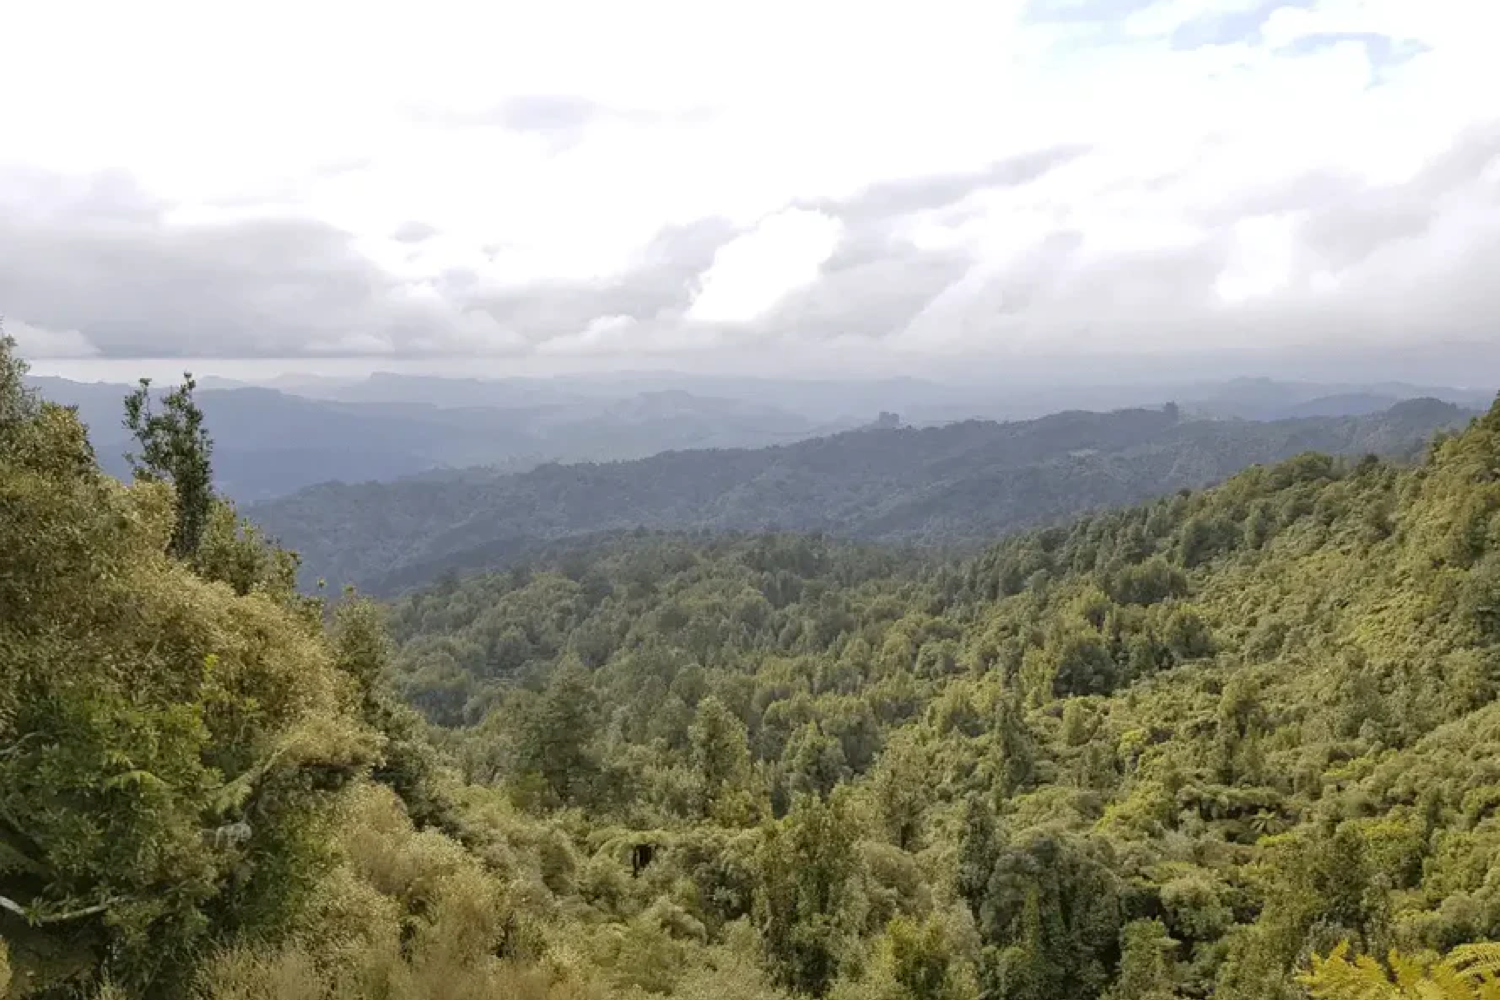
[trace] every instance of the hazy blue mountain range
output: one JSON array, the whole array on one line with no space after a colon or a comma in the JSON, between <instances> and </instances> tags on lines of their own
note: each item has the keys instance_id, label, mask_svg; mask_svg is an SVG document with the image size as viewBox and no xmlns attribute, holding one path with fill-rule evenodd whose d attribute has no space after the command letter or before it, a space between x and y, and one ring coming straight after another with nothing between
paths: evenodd
<instances>
[{"instance_id":1,"label":"hazy blue mountain range","mask_svg":"<svg viewBox=\"0 0 1500 1000\"><path fill-rule=\"evenodd\" d=\"M915 378L812 380L635 372L543 378L470 379L387 373L356 379L289 373L256 385L214 376L200 380L200 398L216 438L215 465L221 489L245 503L271 499L320 482L384 481L481 465L500 472L520 472L548 462L629 460L669 450L754 447L788 443L868 425L883 412L895 414L906 424L925 426L974 419L1019 420L1070 409L1102 411L1176 401L1189 416L1262 420L1314 416L1332 417L1374 414L1408 398L1435 398L1473 409L1488 403L1488 392L1398 384L1344 385L1264 379L1106 386L1031 384L950 385ZM120 424L121 402L130 387L121 383L86 383L41 376L31 380L48 398L78 406L108 471L125 474L126 434Z\"/></svg>"},{"instance_id":2,"label":"hazy blue mountain range","mask_svg":"<svg viewBox=\"0 0 1500 1000\"><path fill-rule=\"evenodd\" d=\"M1474 409L1488 406L1495 388L1464 389L1416 384L1295 381L1261 378L1148 380L1103 384L1057 377L1033 379L977 373L971 382L951 383L918 378L850 379L774 378L644 371L570 375L545 378L463 379L378 372L359 380L290 375L277 379L272 387L305 396L348 402L424 403L441 407L476 406L557 406L583 408L605 401L664 392L685 392L695 396L746 401L794 413L812 421L854 426L871 420L880 411L898 412L906 422L919 425L979 418L1002 420L1030 419L1072 409L1101 411L1161 404L1172 399L1196 415L1264 420L1309 415L1340 416L1374 412L1406 399L1435 398Z\"/></svg>"},{"instance_id":3,"label":"hazy blue mountain range","mask_svg":"<svg viewBox=\"0 0 1500 1000\"><path fill-rule=\"evenodd\" d=\"M303 554L306 578L385 591L421 582L444 571L493 565L541 541L633 528L818 531L859 538L928 543L968 543L1095 508L1127 504L1182 488L1209 484L1249 465L1277 461L1311 449L1345 455L1417 453L1436 431L1464 424L1472 413L1440 400L1410 400L1377 414L1349 417L1310 417L1268 422L1190 419L1175 407L1109 412L1065 412L1026 422L969 421L938 427L858 430L771 448L679 451L633 461L544 466L517 475L483 469L429 475L386 484L324 484L254 507L248 513L280 540Z\"/></svg>"},{"instance_id":4,"label":"hazy blue mountain range","mask_svg":"<svg viewBox=\"0 0 1500 1000\"><path fill-rule=\"evenodd\" d=\"M394 378L392 391L366 400L318 398L264 387L200 388L197 395L215 439L214 465L220 489L243 502L271 498L318 482L388 480L435 469L481 465L518 472L546 461L585 461L644 457L669 449L752 446L800 439L853 425L821 421L747 399L714 398L678 390L657 390L598 397L465 393L465 381ZM121 424L122 400L131 388L122 384L72 382L54 377L30 380L50 400L78 407L107 471L123 476L129 437ZM350 388L373 393L379 379Z\"/></svg>"}]
</instances>

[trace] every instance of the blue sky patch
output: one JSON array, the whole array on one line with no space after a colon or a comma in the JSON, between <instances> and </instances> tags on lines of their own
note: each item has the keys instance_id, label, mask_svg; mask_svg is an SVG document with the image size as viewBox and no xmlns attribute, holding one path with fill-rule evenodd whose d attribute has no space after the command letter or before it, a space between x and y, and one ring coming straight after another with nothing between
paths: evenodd
<instances>
[{"instance_id":1,"label":"blue sky patch","mask_svg":"<svg viewBox=\"0 0 1500 1000\"><path fill-rule=\"evenodd\" d=\"M1170 43L1173 49L1189 50L1211 45L1220 45L1258 41L1261 37L1261 27L1274 10L1284 7L1296 7L1307 8L1313 6L1314 0L1262 0L1262 2L1242 10L1208 14L1184 24L1171 36Z\"/></svg>"},{"instance_id":2,"label":"blue sky patch","mask_svg":"<svg viewBox=\"0 0 1500 1000\"><path fill-rule=\"evenodd\" d=\"M1408 39L1397 39L1382 34L1366 32L1343 32L1339 33L1322 33L1303 37L1279 49L1278 53L1297 55L1311 55L1338 44L1349 42L1359 42L1364 44L1372 69L1372 84L1382 82L1386 73L1429 49L1423 43Z\"/></svg>"}]
</instances>

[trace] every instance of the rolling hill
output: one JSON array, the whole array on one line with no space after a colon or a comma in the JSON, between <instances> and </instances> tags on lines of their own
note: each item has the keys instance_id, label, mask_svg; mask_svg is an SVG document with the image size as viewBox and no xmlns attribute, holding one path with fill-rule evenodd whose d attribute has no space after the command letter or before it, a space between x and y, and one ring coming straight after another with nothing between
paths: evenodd
<instances>
[{"instance_id":1,"label":"rolling hill","mask_svg":"<svg viewBox=\"0 0 1500 1000\"><path fill-rule=\"evenodd\" d=\"M1174 407L1101 413L1069 412L1023 422L968 421L942 427L859 430L772 448L669 452L637 461L544 466L516 475L478 469L381 484L323 484L250 509L251 517L304 558L304 583L318 578L384 593L422 582L446 570L489 567L546 540L631 528L823 531L850 538L935 544L970 543L1099 507L1120 505L1217 481L1249 465L1278 461L1311 449L1340 454L1413 455L1437 431L1463 424L1470 413L1436 400L1415 400L1369 416L1255 422L1184 420Z\"/></svg>"}]
</instances>

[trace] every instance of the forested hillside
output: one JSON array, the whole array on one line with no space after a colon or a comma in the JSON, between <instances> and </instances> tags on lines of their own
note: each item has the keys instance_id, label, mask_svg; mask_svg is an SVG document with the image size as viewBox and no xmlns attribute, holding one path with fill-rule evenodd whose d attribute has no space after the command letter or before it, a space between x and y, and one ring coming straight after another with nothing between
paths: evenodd
<instances>
[{"instance_id":1,"label":"forested hillside","mask_svg":"<svg viewBox=\"0 0 1500 1000\"><path fill-rule=\"evenodd\" d=\"M1493 994L1500 939L1500 701L1500 405L1413 468L1312 455L1242 473L1220 486L1005 539L974 558L944 561L794 534L708 538L636 533L493 575L447 581L384 609L350 596L333 608L295 593L295 559L267 545L208 489L212 444L189 392L129 404L138 444L134 485L101 474L76 417L26 395L8 345L0 341L0 996L59 998L628 998L910 1000L1479 997Z\"/></svg>"},{"instance_id":2,"label":"forested hillside","mask_svg":"<svg viewBox=\"0 0 1500 1000\"><path fill-rule=\"evenodd\" d=\"M473 473L380 484L325 484L253 509L252 516L274 536L304 556L304 584L322 577L335 586L351 582L378 593L429 581L445 570L491 567L550 539L629 528L826 531L845 537L902 542L972 543L1096 508L1134 503L1181 488L1208 485L1252 464L1278 461L1310 449L1345 455L1417 453L1432 433L1468 419L1464 410L1433 400L1412 400L1372 416L1255 422L1182 420L1175 407L1102 413L1068 412L1018 424L971 421L942 427L866 430L767 449L671 452L639 461L542 467L521 475Z\"/></svg>"},{"instance_id":3,"label":"forested hillside","mask_svg":"<svg viewBox=\"0 0 1500 1000\"><path fill-rule=\"evenodd\" d=\"M1500 431L1500 406L1414 471L1312 455L1239 475L1221 487L1006 540L972 561L932 567L906 565L879 551L790 536L698 542L657 535L620 540L589 558L472 580L404 598L391 614L401 644L394 673L402 692L450 732L469 781L501 785L526 808L585 816L617 888L599 888L606 906L642 906L641 879L672 890L716 940L716 928L747 918L759 929L767 968L784 987L815 994L1021 998L1300 997L1311 958L1348 941L1355 951L1421 956L1500 935L1500 903L1492 879L1500 853ZM1333 959L1309 982L1321 996L1398 996L1361 982L1373 973ZM633 879L611 847L650 830L650 874ZM1460 984L1490 968L1481 949L1432 971ZM1406 963L1413 982L1428 958Z\"/></svg>"}]
</instances>

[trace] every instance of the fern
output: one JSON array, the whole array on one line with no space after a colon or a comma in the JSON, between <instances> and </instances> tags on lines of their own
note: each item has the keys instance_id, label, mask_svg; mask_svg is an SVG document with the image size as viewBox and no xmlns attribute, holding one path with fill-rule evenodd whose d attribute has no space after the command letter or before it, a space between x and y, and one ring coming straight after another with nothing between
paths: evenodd
<instances>
[{"instance_id":1,"label":"fern","mask_svg":"<svg viewBox=\"0 0 1500 1000\"><path fill-rule=\"evenodd\" d=\"M1404 990L1391 981L1385 969L1371 957L1362 955L1351 961L1348 956L1350 945L1346 941L1341 943L1325 958L1313 957L1311 971L1298 978L1316 1000L1401 1000L1406 994Z\"/></svg>"},{"instance_id":2,"label":"fern","mask_svg":"<svg viewBox=\"0 0 1500 1000\"><path fill-rule=\"evenodd\" d=\"M1350 948L1347 941L1337 946L1326 958L1313 957L1310 971L1298 978L1315 1000L1500 1000L1500 943L1487 942L1461 946L1439 960L1426 960L1392 951L1385 965L1367 954L1349 958Z\"/></svg>"},{"instance_id":3,"label":"fern","mask_svg":"<svg viewBox=\"0 0 1500 1000\"><path fill-rule=\"evenodd\" d=\"M1457 947L1449 955L1447 961L1454 969L1471 976L1482 976L1488 981L1500 976L1500 942L1482 942Z\"/></svg>"}]
</instances>

